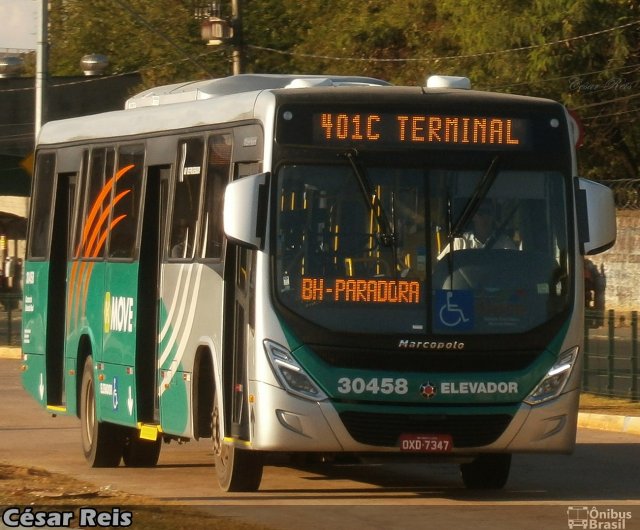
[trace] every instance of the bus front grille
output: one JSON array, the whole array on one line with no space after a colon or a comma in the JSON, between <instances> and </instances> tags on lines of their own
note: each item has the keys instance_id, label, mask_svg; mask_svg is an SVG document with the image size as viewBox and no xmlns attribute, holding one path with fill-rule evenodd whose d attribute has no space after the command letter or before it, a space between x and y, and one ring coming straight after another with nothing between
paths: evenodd
<instances>
[{"instance_id":1,"label":"bus front grille","mask_svg":"<svg viewBox=\"0 0 640 530\"><path fill-rule=\"evenodd\" d=\"M507 372L523 370L530 366L541 354L542 350L528 350L524 351L516 350L500 351L496 350L480 351L423 351L401 352L394 350L376 350L313 345L312 348L316 355L326 363L334 367L354 369L407 371L433 373L438 372L458 372L465 373L501 371Z\"/></svg>"},{"instance_id":2,"label":"bus front grille","mask_svg":"<svg viewBox=\"0 0 640 530\"><path fill-rule=\"evenodd\" d=\"M340 413L340 417L351 436L358 442L369 445L393 447L397 445L399 437L403 434L448 434L452 436L454 448L470 448L488 445L498 439L510 423L512 416L507 414L483 415L429 415L407 414L366 413L360 412L346 411Z\"/></svg>"}]
</instances>

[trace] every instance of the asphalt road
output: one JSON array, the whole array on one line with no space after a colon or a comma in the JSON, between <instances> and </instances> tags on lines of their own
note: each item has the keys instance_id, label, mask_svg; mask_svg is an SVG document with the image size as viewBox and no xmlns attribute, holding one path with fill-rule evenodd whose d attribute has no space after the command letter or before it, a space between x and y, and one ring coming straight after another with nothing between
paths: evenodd
<instances>
[{"instance_id":1,"label":"asphalt road","mask_svg":"<svg viewBox=\"0 0 640 530\"><path fill-rule=\"evenodd\" d=\"M518 455L514 457L510 479L505 489L498 492L471 492L464 489L456 466L448 464L384 464L336 465L324 468L291 467L288 463L275 461L266 467L261 488L258 493L228 494L217 488L208 442L163 445L159 466L152 469L91 469L86 465L80 449L79 420L69 417L52 418L22 390L19 378L19 360L0 359L0 461L41 467L110 488L157 498L159 502L198 506L217 515L226 515L280 529L410 529L418 528L477 529L566 529L570 522L593 525L584 528L640 528L640 435L580 429L576 452L572 456Z\"/></svg>"}]
</instances>

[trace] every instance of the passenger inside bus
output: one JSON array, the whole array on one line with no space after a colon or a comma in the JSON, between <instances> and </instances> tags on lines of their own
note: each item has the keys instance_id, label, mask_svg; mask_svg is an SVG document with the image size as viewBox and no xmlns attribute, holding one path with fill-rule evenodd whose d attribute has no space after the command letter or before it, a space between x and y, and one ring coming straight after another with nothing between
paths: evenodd
<instances>
[{"instance_id":1,"label":"passenger inside bus","mask_svg":"<svg viewBox=\"0 0 640 530\"><path fill-rule=\"evenodd\" d=\"M177 224L173 227L172 234L172 238L171 257L174 258L187 259L192 257L192 248L189 243L190 237L188 222L183 219L178 219Z\"/></svg>"}]
</instances>

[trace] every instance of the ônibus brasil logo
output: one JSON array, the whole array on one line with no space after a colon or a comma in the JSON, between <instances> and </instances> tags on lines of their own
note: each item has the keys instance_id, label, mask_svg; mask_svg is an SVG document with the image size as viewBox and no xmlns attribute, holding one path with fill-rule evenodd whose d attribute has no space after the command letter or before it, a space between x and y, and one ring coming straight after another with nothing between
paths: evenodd
<instances>
[{"instance_id":1,"label":"\u00f4nibus brasil logo","mask_svg":"<svg viewBox=\"0 0 640 530\"><path fill-rule=\"evenodd\" d=\"M567 511L568 525L569 529L578 528L600 530L626 530L627 526L626 524L632 517L631 511L623 511L613 508L605 508L593 506L568 506Z\"/></svg>"}]
</instances>

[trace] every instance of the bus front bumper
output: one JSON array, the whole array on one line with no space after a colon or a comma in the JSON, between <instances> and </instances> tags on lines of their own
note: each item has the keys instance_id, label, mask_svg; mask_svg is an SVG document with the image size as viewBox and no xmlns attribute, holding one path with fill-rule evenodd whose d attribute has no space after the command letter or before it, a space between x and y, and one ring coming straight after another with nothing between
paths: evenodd
<instances>
[{"instance_id":1,"label":"bus front bumper","mask_svg":"<svg viewBox=\"0 0 640 530\"><path fill-rule=\"evenodd\" d=\"M282 389L260 382L254 382L257 398L252 405L252 448L267 451L310 452L399 452L401 447L393 435L391 443L367 443L356 439L337 409L330 401L312 402L290 395ZM533 406L522 403L504 429L490 442L457 447L454 439L452 453L461 455L487 453L571 453L575 445L579 391L574 390L545 403ZM372 431L379 431L384 435L385 425L381 423L370 426ZM478 430L483 429L483 423L479 422ZM457 407L456 414L463 412ZM447 434L446 432L425 434Z\"/></svg>"}]
</instances>

